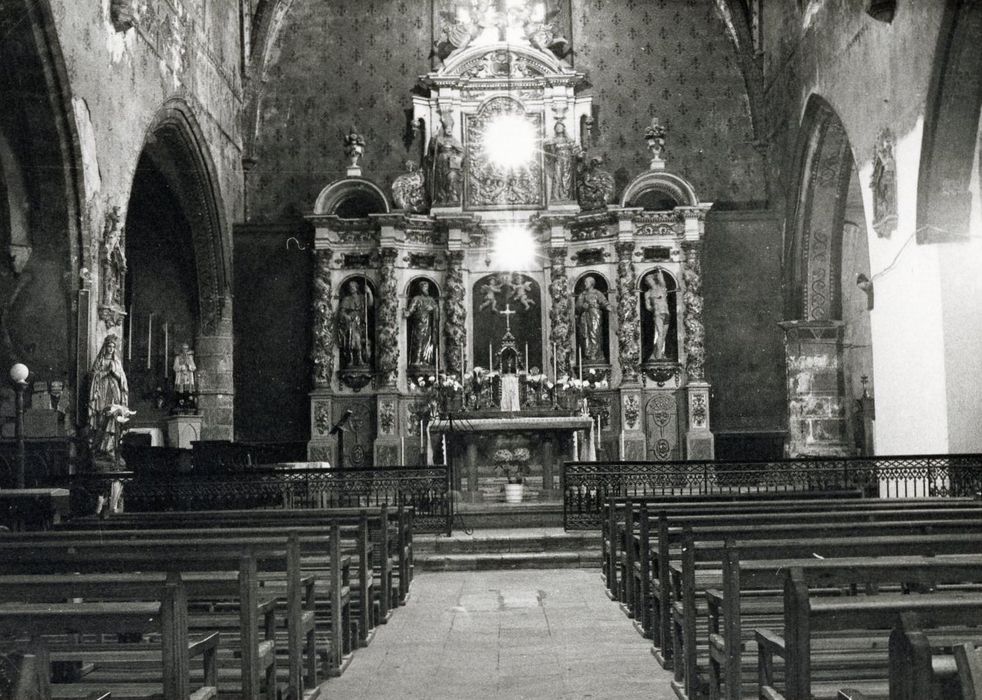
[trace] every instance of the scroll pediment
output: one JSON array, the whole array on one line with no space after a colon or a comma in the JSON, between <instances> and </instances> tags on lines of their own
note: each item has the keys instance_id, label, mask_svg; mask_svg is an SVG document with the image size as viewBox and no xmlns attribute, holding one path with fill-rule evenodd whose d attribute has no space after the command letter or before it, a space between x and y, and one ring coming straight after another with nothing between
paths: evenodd
<instances>
[{"instance_id":1,"label":"scroll pediment","mask_svg":"<svg viewBox=\"0 0 982 700\"><path fill-rule=\"evenodd\" d=\"M498 80L516 80L578 82L583 76L564 64L551 53L541 51L531 47L501 42L490 45L468 48L449 58L442 69L427 76L432 82L487 81L491 83Z\"/></svg>"}]
</instances>

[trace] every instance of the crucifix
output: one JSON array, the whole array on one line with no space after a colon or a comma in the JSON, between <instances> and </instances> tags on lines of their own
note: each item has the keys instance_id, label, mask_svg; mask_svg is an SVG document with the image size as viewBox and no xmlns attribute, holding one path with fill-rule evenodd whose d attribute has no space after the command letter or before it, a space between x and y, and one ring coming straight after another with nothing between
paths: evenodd
<instances>
[{"instance_id":1,"label":"crucifix","mask_svg":"<svg viewBox=\"0 0 982 700\"><path fill-rule=\"evenodd\" d=\"M506 331L510 334L510 316L518 312L510 309L510 304L506 304L505 309L498 312L500 314L505 316L506 324Z\"/></svg>"}]
</instances>

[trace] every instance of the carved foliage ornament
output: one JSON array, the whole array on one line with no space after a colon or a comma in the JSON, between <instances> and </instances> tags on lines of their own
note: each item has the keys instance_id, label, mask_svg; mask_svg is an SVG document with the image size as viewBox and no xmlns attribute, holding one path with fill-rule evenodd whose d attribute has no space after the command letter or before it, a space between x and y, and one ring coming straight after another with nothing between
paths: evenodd
<instances>
[{"instance_id":1,"label":"carved foliage ornament","mask_svg":"<svg viewBox=\"0 0 982 700\"><path fill-rule=\"evenodd\" d=\"M383 381L387 384L394 384L397 376L399 359L398 332L400 325L398 321L398 288L396 276L396 260L398 253L395 248L383 248L379 296L379 325L378 329L379 359L379 368Z\"/></svg>"},{"instance_id":2,"label":"carved foliage ornament","mask_svg":"<svg viewBox=\"0 0 982 700\"><path fill-rule=\"evenodd\" d=\"M448 268L445 281L446 297L446 315L444 332L447 349L447 369L452 373L461 371L463 364L463 359L461 355L461 348L466 342L466 333L465 326L466 322L465 289L463 267L464 251L451 251L448 258Z\"/></svg>"},{"instance_id":3,"label":"carved foliage ornament","mask_svg":"<svg viewBox=\"0 0 982 700\"><path fill-rule=\"evenodd\" d=\"M688 245L685 250L686 256L686 263L683 273L685 289L683 297L685 308L685 336L686 370L689 381L702 381L705 377L705 332L702 318L703 306L701 266L701 252L698 245Z\"/></svg>"},{"instance_id":4,"label":"carved foliage ornament","mask_svg":"<svg viewBox=\"0 0 982 700\"><path fill-rule=\"evenodd\" d=\"M315 265L313 303L313 326L312 330L313 342L312 352L313 380L315 385L324 386L329 384L334 371L335 327L334 312L332 306L332 283L330 269L332 250L322 250L317 252Z\"/></svg>"},{"instance_id":5,"label":"carved foliage ornament","mask_svg":"<svg viewBox=\"0 0 982 700\"><path fill-rule=\"evenodd\" d=\"M618 296L618 318L619 324L617 333L622 374L625 381L635 381L639 378L637 368L640 362L640 352L639 335L640 321L637 303L637 290L635 270L633 260L634 244L630 242L623 242L616 245L618 260L617 268L618 272L617 284Z\"/></svg>"},{"instance_id":6,"label":"carved foliage ornament","mask_svg":"<svg viewBox=\"0 0 982 700\"><path fill-rule=\"evenodd\" d=\"M568 373L570 368L571 345L570 341L572 328L571 323L572 312L569 282L567 277L565 260L567 249L559 247L550 250L551 263L550 282L549 288L551 300L551 307L549 311L551 326L551 339L555 347L557 370L560 375Z\"/></svg>"}]
</instances>

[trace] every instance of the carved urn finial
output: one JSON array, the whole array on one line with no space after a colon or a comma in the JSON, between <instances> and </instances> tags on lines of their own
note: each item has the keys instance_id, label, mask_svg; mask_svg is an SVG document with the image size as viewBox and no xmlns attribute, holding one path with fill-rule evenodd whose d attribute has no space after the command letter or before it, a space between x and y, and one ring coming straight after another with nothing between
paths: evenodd
<instances>
[{"instance_id":1,"label":"carved urn finial","mask_svg":"<svg viewBox=\"0 0 982 700\"><path fill-rule=\"evenodd\" d=\"M364 153L366 143L365 139L357 130L355 126L351 126L349 133L344 138L344 150L345 156L348 160L347 176L361 176L360 160Z\"/></svg>"},{"instance_id":2,"label":"carved urn finial","mask_svg":"<svg viewBox=\"0 0 982 700\"><path fill-rule=\"evenodd\" d=\"M667 130L664 126L660 124L658 117L653 117L650 125L646 128L644 136L648 147L652 155L650 166L650 170L661 170L665 169L664 150Z\"/></svg>"}]
</instances>

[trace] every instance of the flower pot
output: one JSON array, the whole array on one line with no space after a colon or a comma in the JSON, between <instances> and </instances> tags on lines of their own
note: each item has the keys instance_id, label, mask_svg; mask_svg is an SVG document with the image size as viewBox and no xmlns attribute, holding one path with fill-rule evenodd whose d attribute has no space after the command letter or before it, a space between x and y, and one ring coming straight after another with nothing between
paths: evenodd
<instances>
[{"instance_id":1,"label":"flower pot","mask_svg":"<svg viewBox=\"0 0 982 700\"><path fill-rule=\"evenodd\" d=\"M505 502L514 504L521 503L523 499L524 489L524 484L520 483L507 483L505 486Z\"/></svg>"}]
</instances>

